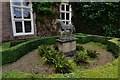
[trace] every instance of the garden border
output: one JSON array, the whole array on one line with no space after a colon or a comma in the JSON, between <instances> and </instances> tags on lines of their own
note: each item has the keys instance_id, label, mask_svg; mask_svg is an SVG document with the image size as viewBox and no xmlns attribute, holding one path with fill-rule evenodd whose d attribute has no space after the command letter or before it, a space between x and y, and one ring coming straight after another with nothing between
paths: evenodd
<instances>
[{"instance_id":1,"label":"garden border","mask_svg":"<svg viewBox=\"0 0 120 80\"><path fill-rule=\"evenodd\" d=\"M33 50L38 48L38 46L42 45L46 45L55 44L56 42L56 38L57 40L58 36L56 36L52 37L40 38L35 39L25 42L22 43L12 47L1 52L2 54L2 65L14 62L21 58L22 56ZM106 45L110 45L109 46L107 46L108 50L112 52L116 58L117 58L120 52L120 50L119 46L115 43L109 40L113 38L109 38L101 36L96 36L92 35L86 36L81 36L77 35L76 37L78 38L77 43L81 43L83 44L91 41L95 42L99 42Z\"/></svg>"}]
</instances>

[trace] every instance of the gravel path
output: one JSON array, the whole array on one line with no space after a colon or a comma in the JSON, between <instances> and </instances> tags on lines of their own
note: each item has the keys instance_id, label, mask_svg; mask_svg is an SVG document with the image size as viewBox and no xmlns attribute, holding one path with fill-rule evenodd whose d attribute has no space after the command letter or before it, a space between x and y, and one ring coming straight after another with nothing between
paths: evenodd
<instances>
[{"instance_id":1,"label":"gravel path","mask_svg":"<svg viewBox=\"0 0 120 80\"><path fill-rule=\"evenodd\" d=\"M28 73L35 73L38 74L36 73L45 74L54 74L54 72L52 68L48 66L47 67L44 63L44 60L39 56L37 50L35 50L27 54L17 61L11 64L9 64L2 66L2 71L3 73L11 71L18 71Z\"/></svg>"}]
</instances>

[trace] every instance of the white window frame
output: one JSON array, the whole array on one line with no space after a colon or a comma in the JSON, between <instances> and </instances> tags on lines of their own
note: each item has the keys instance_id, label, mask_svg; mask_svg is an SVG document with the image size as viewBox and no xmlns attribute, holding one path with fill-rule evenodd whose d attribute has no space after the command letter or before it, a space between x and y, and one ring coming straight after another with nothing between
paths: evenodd
<instances>
[{"instance_id":1,"label":"white window frame","mask_svg":"<svg viewBox=\"0 0 120 80\"><path fill-rule=\"evenodd\" d=\"M10 6L11 12L12 26L13 32L13 36L17 36L28 35L33 35L34 33L33 19L33 12L31 0L30 2L31 6L24 6L22 3L22 1L25 1L23 0L20 0L21 2L20 1L21 5L22 6L15 5L11 2L13 2L13 0L10 0ZM14 16L13 7L18 8L22 9L21 10L21 12L22 18L18 19L20 18L14 18ZM25 30L24 21L30 21L31 23L31 32L27 33L29 32L25 33ZM15 22L19 22L20 20L22 23L22 32L21 33L17 33L16 30ZM30 19L24 19L23 9L24 10L25 9L29 9L30 11Z\"/></svg>"},{"instance_id":2,"label":"white window frame","mask_svg":"<svg viewBox=\"0 0 120 80\"><path fill-rule=\"evenodd\" d=\"M66 25L66 22L70 22L67 24L71 24L72 11L71 5L70 5L66 2L67 3L63 2L60 4L60 9L59 7L60 11L60 20L65 22ZM69 20L66 20L66 13L69 13ZM62 19L62 17L61 13L64 13L65 14L64 18L65 16L65 19ZM69 7L69 11L66 11L66 5L70 6ZM64 5L64 10L62 10L62 5Z\"/></svg>"}]
</instances>

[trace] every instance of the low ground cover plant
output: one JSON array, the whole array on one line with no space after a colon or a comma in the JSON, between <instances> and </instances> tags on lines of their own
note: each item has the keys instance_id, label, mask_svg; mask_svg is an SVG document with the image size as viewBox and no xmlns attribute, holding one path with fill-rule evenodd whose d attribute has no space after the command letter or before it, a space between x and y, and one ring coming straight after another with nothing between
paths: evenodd
<instances>
[{"instance_id":1,"label":"low ground cover plant","mask_svg":"<svg viewBox=\"0 0 120 80\"><path fill-rule=\"evenodd\" d=\"M84 50L83 46L76 46L76 49L77 51Z\"/></svg>"},{"instance_id":2,"label":"low ground cover plant","mask_svg":"<svg viewBox=\"0 0 120 80\"><path fill-rule=\"evenodd\" d=\"M64 54L58 51L53 48L49 48L49 47L44 45L43 47L43 45L38 47L38 51L41 57L42 56L44 58L46 63L50 65L53 65L55 69L56 73L64 73L62 74L66 73L70 73L72 68L71 67L71 66L67 59L64 55Z\"/></svg>"},{"instance_id":3,"label":"low ground cover plant","mask_svg":"<svg viewBox=\"0 0 120 80\"><path fill-rule=\"evenodd\" d=\"M87 50L87 55L91 58L96 58L97 57L99 53L97 51L91 50Z\"/></svg>"},{"instance_id":4,"label":"low ground cover plant","mask_svg":"<svg viewBox=\"0 0 120 80\"><path fill-rule=\"evenodd\" d=\"M89 56L87 56L87 52L84 48L84 50L78 51L75 56L74 58L75 62L79 65L80 63L87 64L89 61Z\"/></svg>"},{"instance_id":5,"label":"low ground cover plant","mask_svg":"<svg viewBox=\"0 0 120 80\"><path fill-rule=\"evenodd\" d=\"M74 60L78 65L82 63L84 64L88 64L90 62L90 58L96 58L97 57L99 53L96 52L98 51L91 50L87 50L83 48L85 47L81 46L77 46L76 49L77 51L74 57Z\"/></svg>"}]
</instances>

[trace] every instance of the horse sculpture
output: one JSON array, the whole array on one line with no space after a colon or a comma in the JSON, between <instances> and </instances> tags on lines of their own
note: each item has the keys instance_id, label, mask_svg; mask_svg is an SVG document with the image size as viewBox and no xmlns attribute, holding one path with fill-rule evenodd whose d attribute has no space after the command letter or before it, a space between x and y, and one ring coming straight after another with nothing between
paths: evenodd
<instances>
[{"instance_id":1,"label":"horse sculpture","mask_svg":"<svg viewBox=\"0 0 120 80\"><path fill-rule=\"evenodd\" d=\"M67 25L59 19L58 20L57 18L56 23L58 23L60 27L60 30L59 30L62 38L64 33L66 36L69 32L70 33L70 37L73 33L74 31L75 33L75 29L74 25L70 24L67 24Z\"/></svg>"}]
</instances>

